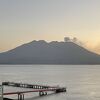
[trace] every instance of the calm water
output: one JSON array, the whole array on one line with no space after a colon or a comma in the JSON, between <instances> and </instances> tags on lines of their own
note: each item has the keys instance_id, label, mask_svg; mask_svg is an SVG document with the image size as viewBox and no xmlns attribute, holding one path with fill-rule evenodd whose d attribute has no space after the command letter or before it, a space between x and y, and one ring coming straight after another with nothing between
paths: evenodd
<instances>
[{"instance_id":1,"label":"calm water","mask_svg":"<svg viewBox=\"0 0 100 100\"><path fill-rule=\"evenodd\" d=\"M67 87L68 92L66 93L54 94L42 97L40 97L39 98L38 93L33 93L25 95L26 98L31 98L27 100L100 100L100 65L83 65L85 66L79 65L18 65L20 66L14 65L10 66L4 65L0 65L0 82L4 81L8 81L21 82L37 84L50 85L58 85ZM20 90L18 88L4 87L4 92L11 91L16 91ZM17 96L15 95L13 96L8 96L11 98L16 98Z\"/></svg>"}]
</instances>

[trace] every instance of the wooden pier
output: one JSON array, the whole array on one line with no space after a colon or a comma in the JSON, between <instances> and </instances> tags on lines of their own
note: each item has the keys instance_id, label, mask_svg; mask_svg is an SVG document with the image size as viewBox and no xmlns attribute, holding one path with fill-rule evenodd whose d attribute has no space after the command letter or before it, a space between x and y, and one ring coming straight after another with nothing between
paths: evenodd
<instances>
[{"instance_id":1,"label":"wooden pier","mask_svg":"<svg viewBox=\"0 0 100 100\"><path fill-rule=\"evenodd\" d=\"M53 86L37 85L31 84L20 83L12 82L2 82L2 86L9 86L23 88L28 88L32 90L28 91L24 91L14 92L3 93L3 95L9 95L18 94L18 100L24 100L24 95L25 93L38 92L40 97L41 96L47 95L47 94L48 91L52 91L56 93L65 92L66 92L66 88L65 87Z\"/></svg>"}]
</instances>

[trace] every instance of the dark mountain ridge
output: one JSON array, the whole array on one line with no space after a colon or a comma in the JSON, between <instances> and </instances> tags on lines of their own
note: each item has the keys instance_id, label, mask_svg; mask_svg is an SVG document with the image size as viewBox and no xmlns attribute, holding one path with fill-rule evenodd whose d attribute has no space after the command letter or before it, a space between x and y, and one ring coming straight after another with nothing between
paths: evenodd
<instances>
[{"instance_id":1,"label":"dark mountain ridge","mask_svg":"<svg viewBox=\"0 0 100 100\"><path fill-rule=\"evenodd\" d=\"M33 41L29 43L25 44L22 45L6 52L2 53L0 53L0 64L100 64L100 55L94 53L89 51L82 47L72 42L61 42L53 41L49 43L45 42L44 40L39 40L41 41Z\"/></svg>"}]
</instances>

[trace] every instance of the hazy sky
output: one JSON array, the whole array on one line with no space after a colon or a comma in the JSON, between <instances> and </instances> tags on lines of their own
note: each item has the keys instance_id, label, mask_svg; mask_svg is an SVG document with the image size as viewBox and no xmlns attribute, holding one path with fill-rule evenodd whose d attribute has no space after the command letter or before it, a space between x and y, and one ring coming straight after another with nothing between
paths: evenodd
<instances>
[{"instance_id":1,"label":"hazy sky","mask_svg":"<svg viewBox=\"0 0 100 100\"><path fill-rule=\"evenodd\" d=\"M100 53L100 6L100 0L0 0L0 51L3 51L8 50L15 47L19 45L30 41L35 40L45 39L46 41L50 41L55 40L62 41L65 36L70 37L76 37L84 43L85 43L85 47L86 46L92 50L94 50L99 53Z\"/></svg>"}]
</instances>

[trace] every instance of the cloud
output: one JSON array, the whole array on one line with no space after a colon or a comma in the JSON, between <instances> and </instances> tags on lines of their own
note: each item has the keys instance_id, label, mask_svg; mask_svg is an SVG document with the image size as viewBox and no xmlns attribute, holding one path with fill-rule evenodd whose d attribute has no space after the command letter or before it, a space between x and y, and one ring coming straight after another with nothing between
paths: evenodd
<instances>
[{"instance_id":1,"label":"cloud","mask_svg":"<svg viewBox=\"0 0 100 100\"><path fill-rule=\"evenodd\" d=\"M72 42L76 44L89 50L90 51L94 52L98 54L100 54L100 42L98 43L97 41L96 45L94 42L94 44L90 41L84 41L80 40L76 37L71 37L73 38L67 37L65 37L64 40L66 42Z\"/></svg>"},{"instance_id":2,"label":"cloud","mask_svg":"<svg viewBox=\"0 0 100 100\"><path fill-rule=\"evenodd\" d=\"M81 41L76 37L71 38L69 37L65 37L64 40L66 42L72 42L78 45L83 46L85 44Z\"/></svg>"},{"instance_id":3,"label":"cloud","mask_svg":"<svg viewBox=\"0 0 100 100\"><path fill-rule=\"evenodd\" d=\"M72 42L73 42L81 46L83 46L84 43L77 38L78 37L73 37Z\"/></svg>"},{"instance_id":4,"label":"cloud","mask_svg":"<svg viewBox=\"0 0 100 100\"><path fill-rule=\"evenodd\" d=\"M70 37L65 37L64 40L66 42L70 42L71 41Z\"/></svg>"}]
</instances>

